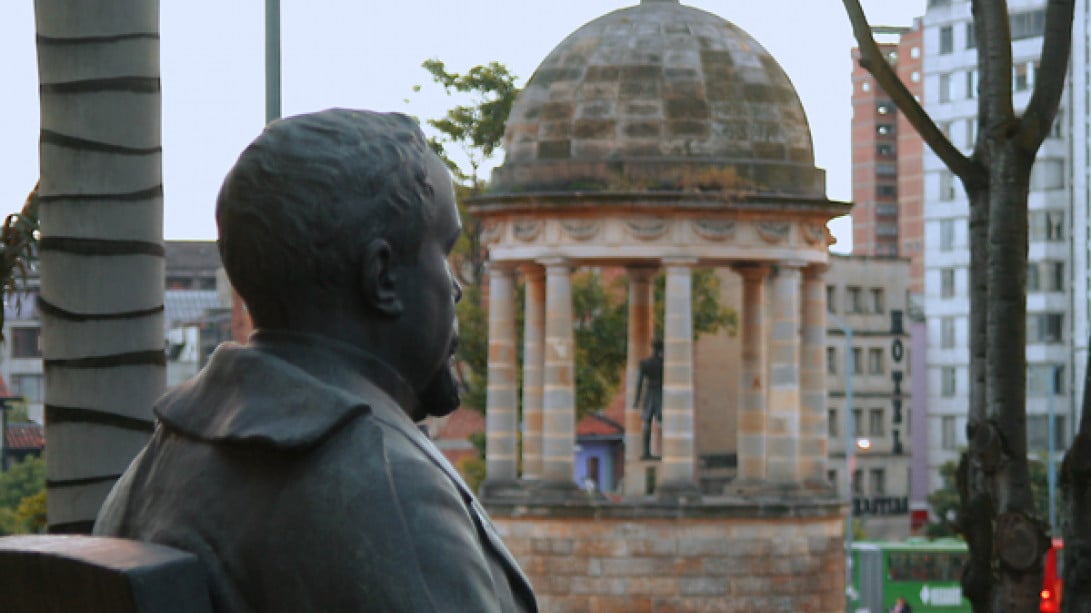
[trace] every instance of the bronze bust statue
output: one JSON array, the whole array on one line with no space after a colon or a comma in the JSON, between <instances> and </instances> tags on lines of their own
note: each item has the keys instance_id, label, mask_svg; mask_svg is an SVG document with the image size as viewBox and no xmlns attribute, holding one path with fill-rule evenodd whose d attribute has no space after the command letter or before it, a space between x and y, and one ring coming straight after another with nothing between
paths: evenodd
<instances>
[{"instance_id":1,"label":"bronze bust statue","mask_svg":"<svg viewBox=\"0 0 1091 613\"><path fill-rule=\"evenodd\" d=\"M446 260L461 231L450 175L441 160L431 152L415 121L402 115L335 109L274 122L245 150L225 180L216 205L220 252L228 276L249 309L256 330L246 345L224 343L199 375L166 394L153 408L159 421L151 440L113 489L98 517L94 532L161 543L197 554L209 576L214 607L218 612L451 611L537 611L533 590L477 500L443 456L413 423L427 416L448 414L459 405L458 390L449 365L456 345L454 305L462 295Z\"/></svg>"},{"instance_id":2,"label":"bronze bust statue","mask_svg":"<svg viewBox=\"0 0 1091 613\"><path fill-rule=\"evenodd\" d=\"M651 445L652 423L653 419L658 423L662 422L663 351L663 342L659 339L655 339L652 344L653 352L651 356L640 361L639 372L634 399L634 408L639 405L643 397L642 418L643 425L642 438L642 454L641 459L654 459L651 453Z\"/></svg>"}]
</instances>

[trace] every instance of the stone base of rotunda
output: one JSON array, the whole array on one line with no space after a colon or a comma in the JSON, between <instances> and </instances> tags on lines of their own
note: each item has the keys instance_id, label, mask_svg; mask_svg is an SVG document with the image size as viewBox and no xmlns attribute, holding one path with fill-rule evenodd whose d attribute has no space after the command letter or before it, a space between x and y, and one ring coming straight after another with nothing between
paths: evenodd
<instances>
[{"instance_id":1,"label":"stone base of rotunda","mask_svg":"<svg viewBox=\"0 0 1091 613\"><path fill-rule=\"evenodd\" d=\"M697 503L671 502L651 498L617 503L592 500L567 502L560 504L489 500L485 502L500 533L534 585L542 612L662 613L679 611L831 613L844 611L844 504L833 499L805 500L786 498L746 499L708 497Z\"/></svg>"}]
</instances>

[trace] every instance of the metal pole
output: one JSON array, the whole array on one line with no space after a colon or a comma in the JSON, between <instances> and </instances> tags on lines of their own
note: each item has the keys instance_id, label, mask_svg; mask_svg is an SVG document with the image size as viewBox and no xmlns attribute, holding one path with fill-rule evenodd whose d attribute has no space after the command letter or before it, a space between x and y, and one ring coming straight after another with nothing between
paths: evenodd
<instances>
[{"instance_id":1,"label":"metal pole","mask_svg":"<svg viewBox=\"0 0 1091 613\"><path fill-rule=\"evenodd\" d=\"M855 469L855 430L853 405L854 401L854 377L855 363L852 349L853 331L851 327L843 326L845 336L846 366L845 413L846 430L844 439L846 460L846 491L848 506L848 512L846 522L846 611L852 612L852 602L856 595L853 587L853 568L852 549L854 533L853 476Z\"/></svg>"},{"instance_id":2,"label":"metal pole","mask_svg":"<svg viewBox=\"0 0 1091 613\"><path fill-rule=\"evenodd\" d=\"M849 613L853 612L853 602L857 596L853 587L853 562L852 558L854 509L852 485L855 468L855 443L853 406L854 400L854 377L855 363L852 349L853 341L853 329L835 315L827 313L827 318L845 334L845 363L846 373L845 396L845 430L844 437L846 465L846 474L845 479L848 510L845 529L845 611Z\"/></svg>"},{"instance_id":3,"label":"metal pole","mask_svg":"<svg viewBox=\"0 0 1091 613\"><path fill-rule=\"evenodd\" d=\"M281 58L280 13L280 0L266 0L265 7L265 33L266 37L265 52L266 118L267 123L280 118L281 114Z\"/></svg>"},{"instance_id":4,"label":"metal pole","mask_svg":"<svg viewBox=\"0 0 1091 613\"><path fill-rule=\"evenodd\" d=\"M1048 424L1047 432L1048 440L1047 467L1049 521L1050 531L1053 535L1056 525L1056 506L1055 502L1056 486L1056 474L1054 462L1055 448L1055 423L1054 398L1056 391L1056 385L1059 375L1057 364L1051 367L1051 379L1049 383L1049 392L1047 402Z\"/></svg>"}]
</instances>

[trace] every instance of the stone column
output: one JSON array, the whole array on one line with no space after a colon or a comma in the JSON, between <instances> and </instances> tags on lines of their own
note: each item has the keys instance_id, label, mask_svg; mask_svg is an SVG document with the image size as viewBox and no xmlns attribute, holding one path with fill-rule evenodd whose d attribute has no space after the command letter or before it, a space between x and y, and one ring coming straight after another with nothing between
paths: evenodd
<instances>
[{"instance_id":1,"label":"stone column","mask_svg":"<svg viewBox=\"0 0 1091 613\"><path fill-rule=\"evenodd\" d=\"M804 273L803 287L801 364L800 368L801 386L799 468L799 475L805 487L828 493L830 489L826 474L826 465L828 453L826 362L826 297L824 273L826 265L814 265L807 268Z\"/></svg>"},{"instance_id":2,"label":"stone column","mask_svg":"<svg viewBox=\"0 0 1091 613\"><path fill-rule=\"evenodd\" d=\"M683 498L700 497L695 475L693 361L692 282L692 268L696 261L692 259L673 258L663 261L666 272L666 290L664 332L663 414L661 471L658 477L657 495L666 498Z\"/></svg>"},{"instance_id":3,"label":"stone column","mask_svg":"<svg viewBox=\"0 0 1091 613\"><path fill-rule=\"evenodd\" d=\"M538 265L524 265L522 269L525 281L524 344L523 359L523 461L522 470L524 479L537 479L541 477L543 460L542 455L542 414L545 317L545 271Z\"/></svg>"},{"instance_id":4,"label":"stone column","mask_svg":"<svg viewBox=\"0 0 1091 613\"><path fill-rule=\"evenodd\" d=\"M770 484L782 487L795 487L799 486L800 380L801 336L800 326L801 312L801 262L779 262L777 275L773 278L772 295L773 313L770 344L769 369L770 374L767 419L767 479Z\"/></svg>"},{"instance_id":5,"label":"stone column","mask_svg":"<svg viewBox=\"0 0 1091 613\"><path fill-rule=\"evenodd\" d=\"M575 392L574 345L571 281L571 270L568 261L563 259L542 260L546 268L546 300L543 393L543 462L542 479L552 485L575 488L574 478Z\"/></svg>"},{"instance_id":6,"label":"stone column","mask_svg":"<svg viewBox=\"0 0 1091 613\"><path fill-rule=\"evenodd\" d=\"M624 484L626 496L639 496L646 492L645 463L640 461L642 442L642 413L640 407L633 408L640 361L651 354L651 344L654 327L654 302L652 280L657 268L633 266L627 268L629 284L628 331L625 398L625 454L626 462Z\"/></svg>"},{"instance_id":7,"label":"stone column","mask_svg":"<svg viewBox=\"0 0 1091 613\"><path fill-rule=\"evenodd\" d=\"M487 478L493 485L514 482L517 478L517 410L516 347L514 309L514 291L512 269L509 265L490 262L488 269L489 281L489 330L488 345L486 415L487 443L486 452Z\"/></svg>"},{"instance_id":8,"label":"stone column","mask_svg":"<svg viewBox=\"0 0 1091 613\"><path fill-rule=\"evenodd\" d=\"M735 484L738 489L750 489L764 483L766 476L766 417L768 393L767 351L768 333L765 313L766 305L765 286L769 271L769 265L754 264L738 266L736 270L743 280L743 300L741 318L740 404L737 423L737 475Z\"/></svg>"}]
</instances>

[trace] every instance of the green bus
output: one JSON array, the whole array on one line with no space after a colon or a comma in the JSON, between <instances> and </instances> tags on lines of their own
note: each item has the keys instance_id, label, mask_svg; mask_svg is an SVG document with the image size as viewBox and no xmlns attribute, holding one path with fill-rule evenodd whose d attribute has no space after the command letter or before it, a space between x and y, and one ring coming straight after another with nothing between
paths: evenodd
<instances>
[{"instance_id":1,"label":"green bus","mask_svg":"<svg viewBox=\"0 0 1091 613\"><path fill-rule=\"evenodd\" d=\"M960 583L962 567L968 556L967 544L957 539L911 539L904 542L856 542L852 548L853 578L854 594L849 594L855 605L850 609L856 613L888 613L898 597L904 597L915 613L931 612L942 613L971 613L971 606L963 595Z\"/></svg>"}]
</instances>

